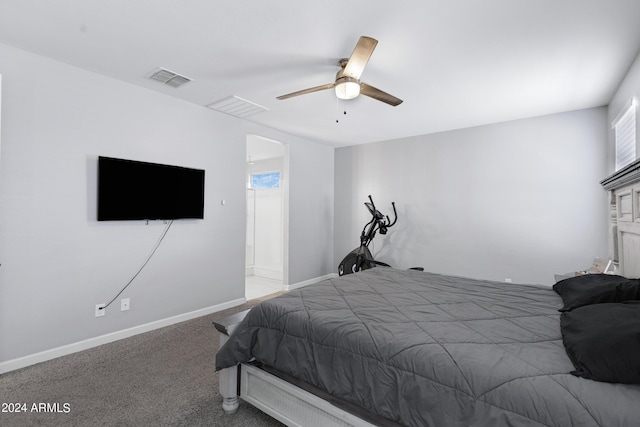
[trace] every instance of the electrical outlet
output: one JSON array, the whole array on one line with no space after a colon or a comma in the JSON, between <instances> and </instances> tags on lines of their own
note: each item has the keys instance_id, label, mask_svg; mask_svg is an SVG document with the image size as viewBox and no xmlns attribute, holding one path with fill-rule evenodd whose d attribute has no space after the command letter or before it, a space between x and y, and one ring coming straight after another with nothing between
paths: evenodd
<instances>
[{"instance_id":1,"label":"electrical outlet","mask_svg":"<svg viewBox=\"0 0 640 427\"><path fill-rule=\"evenodd\" d=\"M96 304L95 309L95 317L101 317L105 316L106 312L105 304L103 303L101 304Z\"/></svg>"},{"instance_id":2,"label":"electrical outlet","mask_svg":"<svg viewBox=\"0 0 640 427\"><path fill-rule=\"evenodd\" d=\"M121 311L125 311L129 310L130 306L130 298L125 298L121 300Z\"/></svg>"}]
</instances>

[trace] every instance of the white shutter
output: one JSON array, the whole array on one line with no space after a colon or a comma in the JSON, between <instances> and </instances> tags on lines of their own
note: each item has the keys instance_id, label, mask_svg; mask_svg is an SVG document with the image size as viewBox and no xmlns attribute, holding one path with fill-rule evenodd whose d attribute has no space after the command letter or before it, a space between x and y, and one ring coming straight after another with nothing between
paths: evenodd
<instances>
[{"instance_id":1,"label":"white shutter","mask_svg":"<svg viewBox=\"0 0 640 427\"><path fill-rule=\"evenodd\" d=\"M636 100L634 97L623 111L617 117L612 124L615 133L616 155L616 171L626 166L636 160Z\"/></svg>"}]
</instances>

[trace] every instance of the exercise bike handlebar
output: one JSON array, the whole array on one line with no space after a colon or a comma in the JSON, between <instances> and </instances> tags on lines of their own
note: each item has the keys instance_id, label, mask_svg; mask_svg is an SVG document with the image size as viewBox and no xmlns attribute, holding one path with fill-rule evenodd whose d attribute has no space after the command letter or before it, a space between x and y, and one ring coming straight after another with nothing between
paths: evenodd
<instances>
[{"instance_id":1,"label":"exercise bike handlebar","mask_svg":"<svg viewBox=\"0 0 640 427\"><path fill-rule=\"evenodd\" d=\"M377 210L374 203L371 195L368 195L370 202L371 207L368 207L370 211L376 220L379 221L386 218L386 222L383 222L380 224L388 228L392 226L397 222L397 213L395 205L395 202L392 202L392 206L394 214L394 219L392 223L388 215L384 215Z\"/></svg>"},{"instance_id":2,"label":"exercise bike handlebar","mask_svg":"<svg viewBox=\"0 0 640 427\"><path fill-rule=\"evenodd\" d=\"M392 206L394 214L394 221L392 222L391 223L388 215L386 216L388 224L387 223L386 227L390 227L394 225L397 221L397 213L395 205L395 202L392 202Z\"/></svg>"},{"instance_id":3,"label":"exercise bike handlebar","mask_svg":"<svg viewBox=\"0 0 640 427\"><path fill-rule=\"evenodd\" d=\"M378 231L383 235L387 233L387 229L393 226L397 221L397 212L393 201L392 205L394 213L394 219L392 223L388 215L384 215L376 209L375 205L370 194L368 197L370 202L364 204L373 216L370 222L366 224L362 231L360 239L361 239L361 245L367 247Z\"/></svg>"}]
</instances>

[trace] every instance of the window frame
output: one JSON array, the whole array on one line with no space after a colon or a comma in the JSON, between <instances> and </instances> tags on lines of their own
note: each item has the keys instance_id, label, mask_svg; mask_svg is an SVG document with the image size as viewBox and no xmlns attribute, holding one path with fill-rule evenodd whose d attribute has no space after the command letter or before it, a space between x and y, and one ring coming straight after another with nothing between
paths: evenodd
<instances>
[{"instance_id":1,"label":"window frame","mask_svg":"<svg viewBox=\"0 0 640 427\"><path fill-rule=\"evenodd\" d=\"M611 125L614 132L615 150L615 170L617 171L625 167L637 159L637 154L636 150L637 142L637 133L636 118L638 101L636 97L632 97L623 108L613 121Z\"/></svg>"}]
</instances>

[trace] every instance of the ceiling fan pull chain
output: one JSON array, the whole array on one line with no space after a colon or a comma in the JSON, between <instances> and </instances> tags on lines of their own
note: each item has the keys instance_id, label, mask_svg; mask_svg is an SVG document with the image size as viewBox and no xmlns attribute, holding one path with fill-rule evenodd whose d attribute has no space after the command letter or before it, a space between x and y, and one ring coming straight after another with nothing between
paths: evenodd
<instances>
[{"instance_id":1,"label":"ceiling fan pull chain","mask_svg":"<svg viewBox=\"0 0 640 427\"><path fill-rule=\"evenodd\" d=\"M338 98L336 98L336 123L339 123L339 118L338 120L340 108L340 99ZM346 115L347 113L346 108L344 108L343 111L343 115Z\"/></svg>"}]
</instances>

